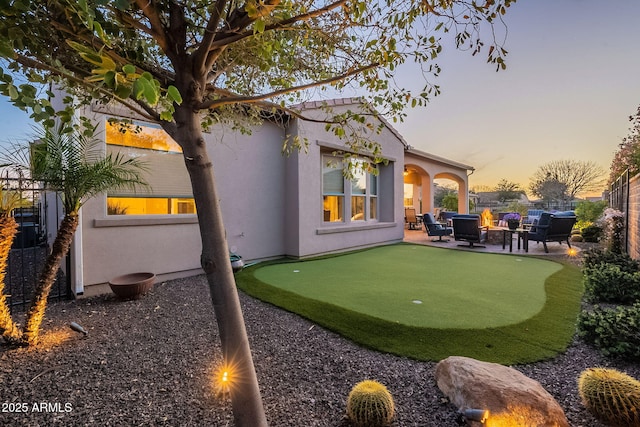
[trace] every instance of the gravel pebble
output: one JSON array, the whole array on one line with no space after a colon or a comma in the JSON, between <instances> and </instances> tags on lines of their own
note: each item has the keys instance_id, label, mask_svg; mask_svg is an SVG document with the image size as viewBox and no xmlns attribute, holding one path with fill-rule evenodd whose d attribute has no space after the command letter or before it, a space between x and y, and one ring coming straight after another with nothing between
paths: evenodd
<instances>
[{"instance_id":1,"label":"gravel pebble","mask_svg":"<svg viewBox=\"0 0 640 427\"><path fill-rule=\"evenodd\" d=\"M234 426L231 409L228 399L217 394L212 379L221 358L217 332L205 277L199 276L156 284L151 292L139 300L121 301L111 295L50 304L44 326L43 342L32 349L0 350L1 404L0 425L63 426L101 425ZM421 362L365 349L298 316L240 293L240 297L268 420L271 426L346 426L345 413L346 397L354 384L365 379L375 379L386 384L398 406L394 426L460 426L460 420L455 407L448 402L435 383L433 362ZM637 364L605 360L592 348L576 340L566 352L552 360L515 367L544 386L562 406L572 426L602 426L580 404L575 380L584 368L596 366L613 366L639 379L640 368ZM68 329L69 322L80 323L90 333L85 337Z\"/></svg>"}]
</instances>

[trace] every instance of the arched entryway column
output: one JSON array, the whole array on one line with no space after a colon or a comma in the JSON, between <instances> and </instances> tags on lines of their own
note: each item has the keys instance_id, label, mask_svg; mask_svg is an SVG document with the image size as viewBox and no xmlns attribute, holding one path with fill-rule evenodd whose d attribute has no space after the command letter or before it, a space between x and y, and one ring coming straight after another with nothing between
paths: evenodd
<instances>
[{"instance_id":1,"label":"arched entryway column","mask_svg":"<svg viewBox=\"0 0 640 427\"><path fill-rule=\"evenodd\" d=\"M409 194L405 193L405 206L409 205L416 209L417 213L429 212L432 208L433 204L433 182L429 174L423 168L418 165L412 164L405 164L404 175L404 184L413 186ZM411 199L411 202L407 202L407 199Z\"/></svg>"}]
</instances>

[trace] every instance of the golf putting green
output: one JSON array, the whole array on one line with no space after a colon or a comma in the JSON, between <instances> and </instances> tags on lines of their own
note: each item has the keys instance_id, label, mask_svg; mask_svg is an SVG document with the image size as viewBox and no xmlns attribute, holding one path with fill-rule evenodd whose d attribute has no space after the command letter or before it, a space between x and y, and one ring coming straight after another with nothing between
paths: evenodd
<instances>
[{"instance_id":1,"label":"golf putting green","mask_svg":"<svg viewBox=\"0 0 640 427\"><path fill-rule=\"evenodd\" d=\"M545 280L563 267L559 264L540 259L494 254L481 254L462 251L436 250L418 245L402 245L381 247L337 257L308 261L270 265L255 270L255 277L265 283L313 299L389 321L411 326L441 328L478 328L497 327L521 322L540 312L546 302Z\"/></svg>"},{"instance_id":2,"label":"golf putting green","mask_svg":"<svg viewBox=\"0 0 640 427\"><path fill-rule=\"evenodd\" d=\"M398 244L303 261L280 260L252 265L236 275L236 282L239 288L250 295L302 316L366 347L420 360L440 360L451 355L459 355L504 364L528 363L551 358L567 348L573 337L583 291L581 271L573 265L540 258L463 251L409 244Z\"/></svg>"}]
</instances>

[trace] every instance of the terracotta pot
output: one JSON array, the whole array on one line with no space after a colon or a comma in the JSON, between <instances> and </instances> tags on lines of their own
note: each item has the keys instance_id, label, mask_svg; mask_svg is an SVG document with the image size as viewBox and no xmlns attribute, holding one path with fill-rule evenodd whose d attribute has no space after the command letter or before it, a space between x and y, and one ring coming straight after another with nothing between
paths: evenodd
<instances>
[{"instance_id":1,"label":"terracotta pot","mask_svg":"<svg viewBox=\"0 0 640 427\"><path fill-rule=\"evenodd\" d=\"M156 277L154 273L144 272L135 273L119 276L114 278L109 281L109 284L112 290L118 297L126 299L136 299L147 293L152 287L155 282Z\"/></svg>"}]
</instances>

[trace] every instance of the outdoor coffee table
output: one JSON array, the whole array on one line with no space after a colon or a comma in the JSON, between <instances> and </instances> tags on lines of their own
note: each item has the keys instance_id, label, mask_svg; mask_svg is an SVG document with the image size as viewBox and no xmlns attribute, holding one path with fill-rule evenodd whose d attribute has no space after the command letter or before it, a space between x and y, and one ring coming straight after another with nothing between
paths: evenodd
<instances>
[{"instance_id":1,"label":"outdoor coffee table","mask_svg":"<svg viewBox=\"0 0 640 427\"><path fill-rule=\"evenodd\" d=\"M513 248L513 234L517 233L518 238L517 249L520 250L521 246L521 239L522 241L522 247L524 251L528 253L528 235L529 231L528 229L518 228L514 230L507 228L502 228L503 234L503 243L502 248L505 249L506 245L507 234L509 237L509 252L512 252Z\"/></svg>"}]
</instances>

